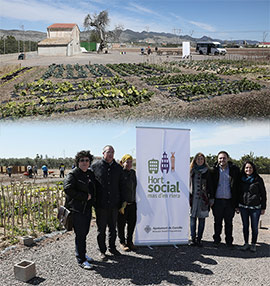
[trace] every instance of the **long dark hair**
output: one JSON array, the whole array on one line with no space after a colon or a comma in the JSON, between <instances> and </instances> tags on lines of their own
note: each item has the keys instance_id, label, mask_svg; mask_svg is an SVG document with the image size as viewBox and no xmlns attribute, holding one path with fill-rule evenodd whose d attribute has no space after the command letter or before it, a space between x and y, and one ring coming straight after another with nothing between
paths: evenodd
<instances>
[{"instance_id":1,"label":"long dark hair","mask_svg":"<svg viewBox=\"0 0 270 286\"><path fill-rule=\"evenodd\" d=\"M248 164L250 164L252 166L253 170L252 176L253 175L255 177L258 175L257 170L255 164L251 161L247 160L243 165L241 171L241 177L246 176L245 170L245 166Z\"/></svg>"},{"instance_id":2,"label":"long dark hair","mask_svg":"<svg viewBox=\"0 0 270 286\"><path fill-rule=\"evenodd\" d=\"M78 152L75 157L75 164L78 168L79 164L79 162L81 158L88 157L90 162L89 161L90 165L89 163L90 166L93 160L93 154L92 156L89 150L85 151L87 150L83 150L79 152Z\"/></svg>"}]
</instances>

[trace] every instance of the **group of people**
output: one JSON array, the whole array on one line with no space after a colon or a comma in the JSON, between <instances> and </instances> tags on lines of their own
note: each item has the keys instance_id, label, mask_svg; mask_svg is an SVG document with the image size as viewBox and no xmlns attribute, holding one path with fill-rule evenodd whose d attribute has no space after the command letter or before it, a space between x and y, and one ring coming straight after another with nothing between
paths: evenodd
<instances>
[{"instance_id":1,"label":"group of people","mask_svg":"<svg viewBox=\"0 0 270 286\"><path fill-rule=\"evenodd\" d=\"M225 240L226 244L229 248L233 248L233 220L235 213L240 213L242 221L243 227L244 244L240 250L249 250L256 253L256 245L258 234L258 227L260 216L265 213L266 205L266 191L263 179L258 175L255 164L249 160L245 162L241 170L229 160L229 154L225 151L219 151L216 165L212 168L208 167L204 154L197 153L191 163L190 168L191 183L190 194L190 221L191 245L202 246L202 238L205 225L205 218L209 216L210 207L212 208L214 219L214 229L213 242L217 247L221 241L222 225L224 220L225 228ZM252 231L251 246L249 243L249 227L250 221ZM198 228L195 227L198 220Z\"/></svg>"},{"instance_id":2,"label":"group of people","mask_svg":"<svg viewBox=\"0 0 270 286\"><path fill-rule=\"evenodd\" d=\"M118 234L121 250L126 251L131 251L136 249L133 243L133 235L137 220L136 193L137 180L135 172L132 168L132 156L128 154L124 155L118 165L114 158L114 148L110 145L103 147L103 158L92 165L93 157L89 151L79 151L75 158L75 167L66 177L64 181L64 190L66 194L66 208L72 211L75 236L75 247L78 264L85 269L92 269L91 263L93 259L86 254L86 238L89 231L93 206L96 212L97 234L97 241L100 252L100 257L103 262L107 260L106 230L107 226L109 231L108 244L108 249L111 254L117 256L122 255L116 248L116 239ZM210 207L212 208L214 219L214 230L213 241L216 246L220 245L223 220L225 224L225 238L226 244L230 249L233 245L233 219L235 212L240 212L243 224L244 244L241 249L255 252L258 233L258 226L260 215L265 213L266 205L266 192L263 180L258 174L255 165L250 161L246 161L241 170L229 160L229 154L225 151L219 151L217 158L217 163L212 169L208 166L204 154L200 153L196 154L190 165L190 223L191 245L202 246L202 240L205 224L205 218L209 216ZM251 221L252 235L251 246L249 243L249 218ZM127 225L127 234L124 233ZM198 220L198 229L196 226Z\"/></svg>"},{"instance_id":3,"label":"group of people","mask_svg":"<svg viewBox=\"0 0 270 286\"><path fill-rule=\"evenodd\" d=\"M135 172L132 168L132 156L128 154L124 155L119 164L114 160L114 148L110 145L103 147L103 158L92 165L93 157L89 151L82 151L78 152L75 158L76 166L66 177L64 181L64 190L66 194L66 200L65 207L72 211L73 217L73 224L75 235L75 247L77 260L80 266L85 269L92 269L91 263L92 259L86 253L86 237L89 231L90 223L92 215L92 207L95 207L96 214L97 234L97 242L99 247L101 261L107 261L106 228L108 227L109 232L108 243L108 249L111 254L117 256L122 255L116 248L117 228L122 250L126 251L129 250L136 250L132 240L136 222L136 184L137 184ZM127 237L125 235L125 225L128 224Z\"/></svg>"}]
</instances>

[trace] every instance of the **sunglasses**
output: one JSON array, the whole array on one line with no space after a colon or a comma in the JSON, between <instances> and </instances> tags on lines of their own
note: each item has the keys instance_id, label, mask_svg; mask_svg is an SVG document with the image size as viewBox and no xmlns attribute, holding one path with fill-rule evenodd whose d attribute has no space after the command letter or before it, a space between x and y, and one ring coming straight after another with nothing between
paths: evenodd
<instances>
[{"instance_id":1,"label":"sunglasses","mask_svg":"<svg viewBox=\"0 0 270 286\"><path fill-rule=\"evenodd\" d=\"M79 162L90 162L90 160L88 159L80 159Z\"/></svg>"}]
</instances>

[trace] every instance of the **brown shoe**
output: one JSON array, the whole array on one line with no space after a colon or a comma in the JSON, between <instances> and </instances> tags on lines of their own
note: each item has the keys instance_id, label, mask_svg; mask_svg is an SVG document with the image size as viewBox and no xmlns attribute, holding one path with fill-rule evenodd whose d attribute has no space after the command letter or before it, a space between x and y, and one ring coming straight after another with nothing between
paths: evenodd
<instances>
[{"instance_id":1,"label":"brown shoe","mask_svg":"<svg viewBox=\"0 0 270 286\"><path fill-rule=\"evenodd\" d=\"M129 250L133 251L137 250L137 247L132 243L131 243L126 246L130 249Z\"/></svg>"},{"instance_id":2,"label":"brown shoe","mask_svg":"<svg viewBox=\"0 0 270 286\"><path fill-rule=\"evenodd\" d=\"M125 244L120 244L120 249L124 251L128 251L129 249L129 247Z\"/></svg>"}]
</instances>

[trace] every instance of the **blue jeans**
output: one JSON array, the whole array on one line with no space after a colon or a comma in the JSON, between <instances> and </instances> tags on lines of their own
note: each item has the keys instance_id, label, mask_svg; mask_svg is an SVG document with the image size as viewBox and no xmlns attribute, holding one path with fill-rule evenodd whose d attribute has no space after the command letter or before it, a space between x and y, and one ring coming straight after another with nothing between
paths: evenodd
<instances>
[{"instance_id":1,"label":"blue jeans","mask_svg":"<svg viewBox=\"0 0 270 286\"><path fill-rule=\"evenodd\" d=\"M197 238L196 237L196 223L197 217L190 217L190 228L192 240L193 239ZM205 225L205 218L198 218L199 222L198 227L198 240L201 240L202 238L203 233Z\"/></svg>"},{"instance_id":2,"label":"blue jeans","mask_svg":"<svg viewBox=\"0 0 270 286\"><path fill-rule=\"evenodd\" d=\"M261 209L250 209L241 207L239 208L242 220L243 226L243 231L244 239L245 243L248 243L249 237L249 217L251 221L252 236L252 240L251 243L254 244L256 244L258 235L258 225L261 212Z\"/></svg>"}]
</instances>

